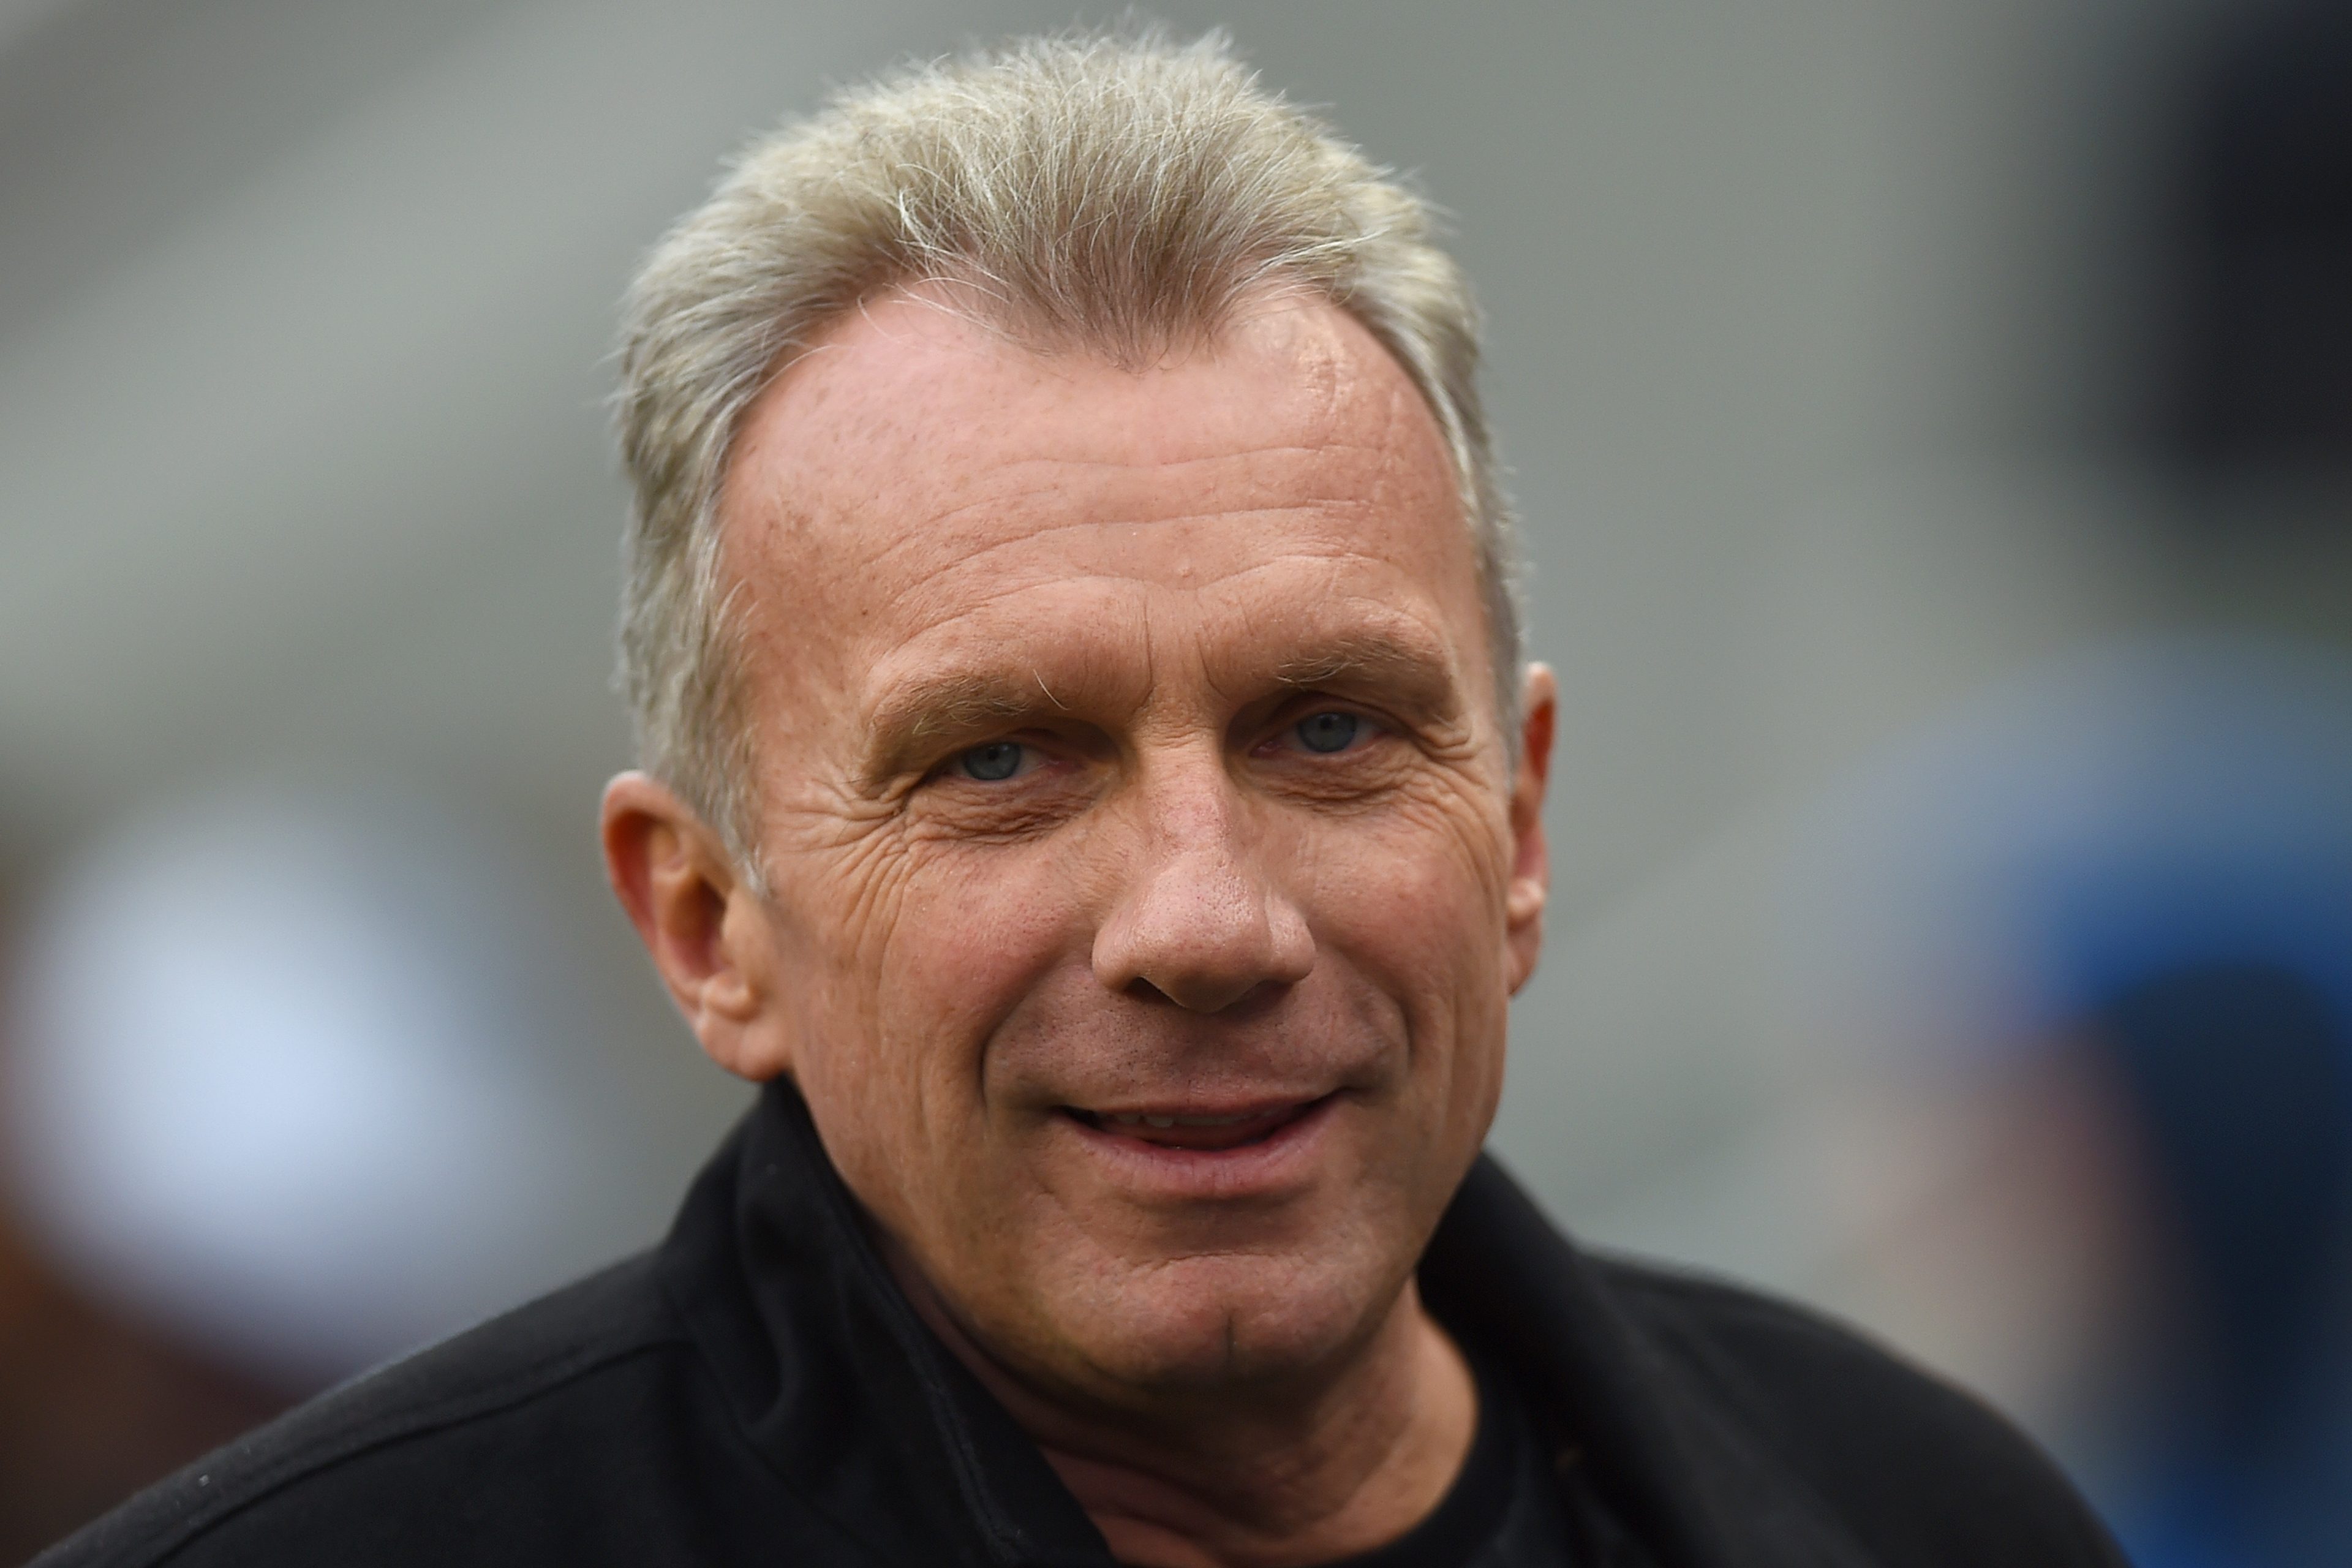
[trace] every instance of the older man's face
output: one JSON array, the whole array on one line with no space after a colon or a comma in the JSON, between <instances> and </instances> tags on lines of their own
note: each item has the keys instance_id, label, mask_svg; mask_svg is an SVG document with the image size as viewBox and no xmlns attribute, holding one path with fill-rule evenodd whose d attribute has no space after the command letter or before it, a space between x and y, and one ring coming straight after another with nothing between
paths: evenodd
<instances>
[{"instance_id":1,"label":"older man's face","mask_svg":"<svg viewBox=\"0 0 2352 1568\"><path fill-rule=\"evenodd\" d=\"M1329 305L1271 301L1207 350L1139 374L1076 355L1039 358L919 300L895 297L853 317L773 386L746 422L722 502L729 566L748 595L748 676L774 991L743 1053L754 1070L790 1069L844 1178L969 1333L1014 1366L1103 1394L1282 1375L1357 1344L1391 1302L1488 1126L1501 1082L1507 999L1533 965L1541 899L1540 754L1549 726L1549 688L1538 687L1534 762L1514 773L1498 724L1474 557L1439 429L1403 372L1362 328Z\"/></svg>"}]
</instances>

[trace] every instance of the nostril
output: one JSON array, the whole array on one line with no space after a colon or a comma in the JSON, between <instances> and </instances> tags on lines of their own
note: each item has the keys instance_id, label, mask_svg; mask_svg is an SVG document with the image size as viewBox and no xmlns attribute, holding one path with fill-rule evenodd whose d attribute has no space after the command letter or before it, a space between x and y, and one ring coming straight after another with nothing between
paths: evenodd
<instances>
[{"instance_id":1,"label":"nostril","mask_svg":"<svg viewBox=\"0 0 2352 1568\"><path fill-rule=\"evenodd\" d=\"M1124 989L1124 994L1132 1000L1151 1004L1166 1004L1173 1002L1173 998L1148 979L1139 976L1131 980Z\"/></svg>"}]
</instances>

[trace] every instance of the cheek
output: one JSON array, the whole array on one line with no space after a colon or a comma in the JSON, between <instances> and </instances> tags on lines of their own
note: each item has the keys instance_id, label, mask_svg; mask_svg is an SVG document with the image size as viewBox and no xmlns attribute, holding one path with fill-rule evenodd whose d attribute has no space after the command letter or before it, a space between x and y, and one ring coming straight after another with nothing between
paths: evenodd
<instances>
[{"instance_id":1,"label":"cheek","mask_svg":"<svg viewBox=\"0 0 2352 1568\"><path fill-rule=\"evenodd\" d=\"M871 978L884 988L887 1032L897 1036L913 1030L961 1060L956 1070L965 1078L992 1029L1073 948L1078 912L1070 882L1049 856L1026 847L960 847L911 854L897 918L877 946Z\"/></svg>"},{"instance_id":2,"label":"cheek","mask_svg":"<svg viewBox=\"0 0 2352 1568\"><path fill-rule=\"evenodd\" d=\"M1463 999L1497 985L1508 856L1505 816L1475 796L1433 790L1376 816L1321 824L1300 845L1305 901L1318 931L1398 986L1393 993L1408 1001Z\"/></svg>"},{"instance_id":3,"label":"cheek","mask_svg":"<svg viewBox=\"0 0 2352 1568\"><path fill-rule=\"evenodd\" d=\"M828 976L817 1015L807 1026L813 1067L833 1099L862 1104L861 1121L900 1123L898 1157L919 1164L973 1145L966 1136L943 1143L940 1135L964 1131L986 1111L980 1097L985 1054L1001 1023L1071 951L1074 916L1070 881L1038 854L1017 847L949 847L918 842L879 846L861 862L838 867L833 920L813 928L835 932L835 945L817 967Z\"/></svg>"},{"instance_id":4,"label":"cheek","mask_svg":"<svg viewBox=\"0 0 2352 1568\"><path fill-rule=\"evenodd\" d=\"M1481 1134L1499 1089L1508 999L1508 973L1503 960L1507 857L1505 817L1499 809L1486 811L1477 798L1437 796L1367 822L1333 824L1315 835L1308 848L1307 913L1322 942L1368 983L1395 1000L1404 1012L1411 1046L1410 1075L1422 1093L1446 1102L1437 1123L1450 1128L1475 1123Z\"/></svg>"},{"instance_id":5,"label":"cheek","mask_svg":"<svg viewBox=\"0 0 2352 1568\"><path fill-rule=\"evenodd\" d=\"M1067 879L1026 863L1018 851L954 852L901 842L862 845L835 859L821 885L807 884L797 926L813 935L803 973L815 981L787 1003L794 1015L796 1076L835 1168L870 1210L925 1255L937 1249L940 1228L987 1228L992 1221L974 1205L1009 1187L984 1169L995 1156L982 1090L985 1057L1001 1023L1057 961L1065 946Z\"/></svg>"}]
</instances>

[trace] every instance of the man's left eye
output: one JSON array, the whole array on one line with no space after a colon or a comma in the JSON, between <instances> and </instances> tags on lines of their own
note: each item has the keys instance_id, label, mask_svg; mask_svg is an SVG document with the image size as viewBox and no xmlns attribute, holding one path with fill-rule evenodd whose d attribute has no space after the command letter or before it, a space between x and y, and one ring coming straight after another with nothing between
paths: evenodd
<instances>
[{"instance_id":1,"label":"man's left eye","mask_svg":"<svg viewBox=\"0 0 2352 1568\"><path fill-rule=\"evenodd\" d=\"M1359 715L1340 710L1327 710L1309 715L1294 725L1292 731L1301 747L1309 752L1320 753L1336 753L1349 747L1369 726Z\"/></svg>"}]
</instances>

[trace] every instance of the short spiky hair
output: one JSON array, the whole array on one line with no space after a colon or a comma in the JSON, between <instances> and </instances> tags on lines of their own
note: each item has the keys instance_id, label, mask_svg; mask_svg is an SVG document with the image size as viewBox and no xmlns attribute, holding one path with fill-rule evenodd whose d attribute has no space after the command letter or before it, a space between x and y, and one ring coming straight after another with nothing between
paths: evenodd
<instances>
[{"instance_id":1,"label":"short spiky hair","mask_svg":"<svg viewBox=\"0 0 2352 1568\"><path fill-rule=\"evenodd\" d=\"M700 812L758 884L751 744L737 672L736 616L722 567L716 504L738 423L756 396L837 318L879 291L920 283L946 284L966 308L1038 352L1088 352L1133 365L1215 332L1244 298L1274 287L1327 297L1368 327L1416 382L1448 440L1475 548L1506 734L1514 734L1521 647L1510 521L1475 384L1477 315L1457 266L1434 243L1426 204L1318 120L1261 88L1219 33L1185 46L1156 31L1031 39L961 59L922 66L838 95L821 111L748 147L706 203L664 238L628 292L618 403L622 452L635 491L620 636L620 682L632 707L641 763Z\"/></svg>"}]
</instances>

